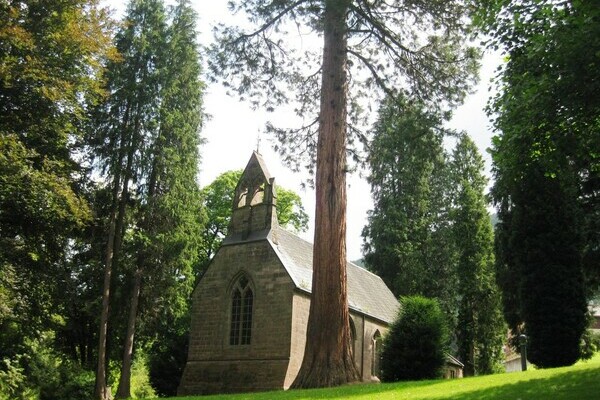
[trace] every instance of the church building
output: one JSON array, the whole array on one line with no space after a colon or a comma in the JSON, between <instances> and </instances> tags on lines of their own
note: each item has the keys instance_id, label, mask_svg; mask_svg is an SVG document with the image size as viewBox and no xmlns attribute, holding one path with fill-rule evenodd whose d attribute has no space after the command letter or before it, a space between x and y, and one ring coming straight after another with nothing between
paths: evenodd
<instances>
[{"instance_id":1,"label":"church building","mask_svg":"<svg viewBox=\"0 0 600 400\"><path fill-rule=\"evenodd\" d=\"M312 244L279 226L276 217L277 195L274 179L270 176L260 155L254 151L236 188L228 234L194 291L188 360L178 390L179 395L223 393L287 389L295 379L301 365L305 347L312 281ZM380 339L397 314L399 303L380 277L352 263L347 263L347 272L349 306L354 358L358 372L364 381L378 380Z\"/></svg>"}]
</instances>

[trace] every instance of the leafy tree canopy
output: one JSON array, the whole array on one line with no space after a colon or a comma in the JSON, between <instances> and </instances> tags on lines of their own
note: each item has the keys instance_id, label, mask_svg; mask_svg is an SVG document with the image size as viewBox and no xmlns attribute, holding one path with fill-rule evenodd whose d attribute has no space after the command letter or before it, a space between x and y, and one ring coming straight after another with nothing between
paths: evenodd
<instances>
[{"instance_id":1,"label":"leafy tree canopy","mask_svg":"<svg viewBox=\"0 0 600 400\"><path fill-rule=\"evenodd\" d=\"M21 298L19 318L26 319L35 316L45 319L51 314L49 310L53 303L49 297L60 285L58 276L63 276L58 265L68 257L66 246L67 241L80 235L83 227L91 221L90 209L84 194L86 187L85 173L78 161L80 146L89 106L102 97L103 62L108 57L114 56L110 34L111 24L105 11L99 8L97 1L68 0L59 2L45 1L13 1L0 3L0 129L0 274L10 276L12 267L18 280L10 291ZM34 286L37 296L30 296Z\"/></svg>"}]
</instances>

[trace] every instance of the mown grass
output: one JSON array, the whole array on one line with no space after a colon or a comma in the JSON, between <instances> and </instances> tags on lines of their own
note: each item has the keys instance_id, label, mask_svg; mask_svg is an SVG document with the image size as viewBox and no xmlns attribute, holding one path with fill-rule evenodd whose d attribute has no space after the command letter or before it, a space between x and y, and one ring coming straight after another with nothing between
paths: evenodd
<instances>
[{"instance_id":1,"label":"mown grass","mask_svg":"<svg viewBox=\"0 0 600 400\"><path fill-rule=\"evenodd\" d=\"M451 380L437 380L383 384L357 384L328 389L281 391L227 395L171 398L175 400L221 400L225 399L240 400L300 400L323 399L341 399L364 400L368 399L395 400L430 400L459 399L463 400L496 399L527 400L600 399L600 354L597 354L592 360L581 362L571 367L520 372Z\"/></svg>"}]
</instances>

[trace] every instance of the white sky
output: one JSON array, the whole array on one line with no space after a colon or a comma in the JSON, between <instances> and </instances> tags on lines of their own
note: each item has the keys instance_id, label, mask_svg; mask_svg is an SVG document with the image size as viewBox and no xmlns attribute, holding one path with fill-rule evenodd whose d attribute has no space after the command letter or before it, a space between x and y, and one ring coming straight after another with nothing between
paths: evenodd
<instances>
[{"instance_id":1,"label":"white sky","mask_svg":"<svg viewBox=\"0 0 600 400\"><path fill-rule=\"evenodd\" d=\"M205 112L211 116L205 122L201 134L207 143L201 147L202 160L199 180L201 187L209 184L220 174L228 170L244 168L257 144L257 139L266 122L275 115L280 122L281 115L252 110L249 105L225 94L225 90L219 85L209 83L204 96ZM487 101L489 82L501 58L497 55L485 55L480 73L480 84L475 88L475 92L467 98L464 105L457 110L449 126L454 129L466 131L478 146L485 159L488 176L491 166L491 160L486 150L491 144L492 133L488 119L483 110ZM362 239L361 232L366 223L367 211L372 208L370 188L365 179L355 175L348 176L347 243L348 260L355 260L361 258ZM315 194L313 190L301 188L301 181L307 177L306 173L293 173L282 164L280 158L271 148L271 139L262 133L260 151L272 176L276 177L276 184L299 193L310 219L308 232L300 235L312 243L313 234ZM213 40L212 27L219 22L229 23L236 20L227 9L227 0L190 0L200 17L197 24L200 43L207 45ZM125 3L118 0L103 0L103 4L109 5L115 12L116 18L124 12Z\"/></svg>"}]
</instances>

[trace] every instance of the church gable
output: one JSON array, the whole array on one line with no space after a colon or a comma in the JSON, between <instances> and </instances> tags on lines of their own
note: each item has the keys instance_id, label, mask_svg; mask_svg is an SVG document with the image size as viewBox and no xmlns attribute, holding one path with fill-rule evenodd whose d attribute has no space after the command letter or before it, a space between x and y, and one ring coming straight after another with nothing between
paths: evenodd
<instances>
[{"instance_id":1,"label":"church gable","mask_svg":"<svg viewBox=\"0 0 600 400\"><path fill-rule=\"evenodd\" d=\"M187 364L180 386L179 394L202 394L274 389L280 387L287 374L291 347L294 284L266 239L223 246L215 256L210 266L194 291L192 311L192 322Z\"/></svg>"}]
</instances>

